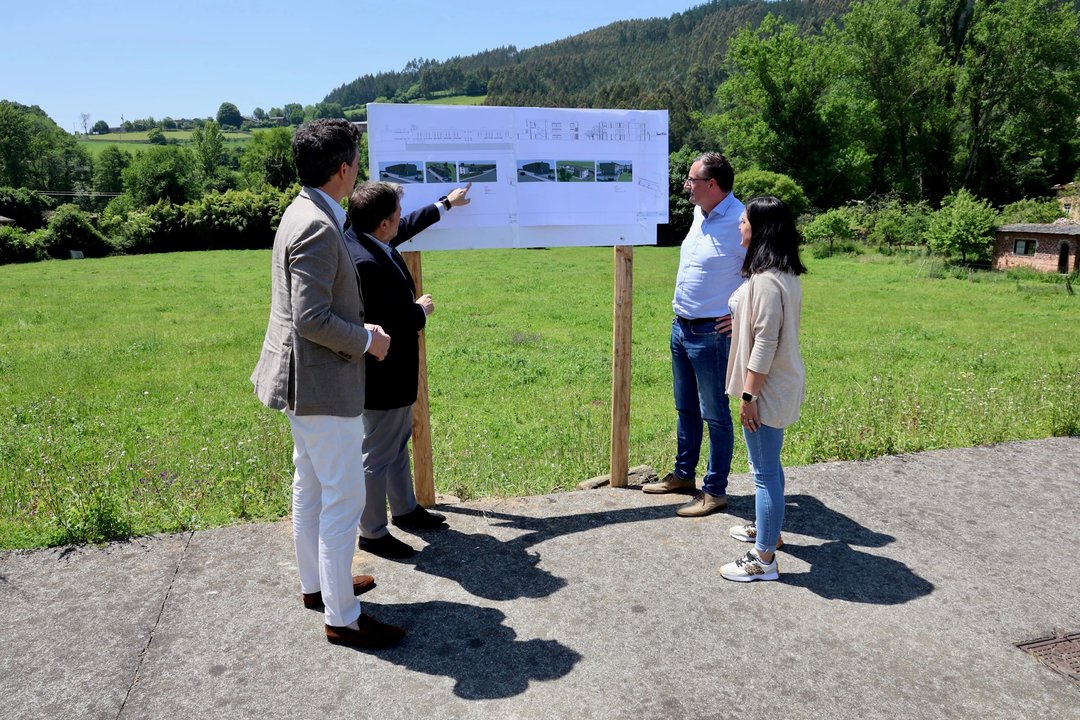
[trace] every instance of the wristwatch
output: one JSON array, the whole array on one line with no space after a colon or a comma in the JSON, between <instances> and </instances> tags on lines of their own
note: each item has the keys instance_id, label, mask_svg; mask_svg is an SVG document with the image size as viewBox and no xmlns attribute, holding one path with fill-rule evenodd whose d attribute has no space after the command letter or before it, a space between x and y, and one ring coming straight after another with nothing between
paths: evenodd
<instances>
[{"instance_id":1,"label":"wristwatch","mask_svg":"<svg viewBox=\"0 0 1080 720\"><path fill-rule=\"evenodd\" d=\"M447 212L451 209L452 205L447 196L443 195L445 196L440 197L437 202L441 203L444 207Z\"/></svg>"},{"instance_id":2,"label":"wristwatch","mask_svg":"<svg viewBox=\"0 0 1080 720\"><path fill-rule=\"evenodd\" d=\"M742 400L748 403L752 403L756 401L757 398L758 397L748 392L744 391L741 397Z\"/></svg>"}]
</instances>

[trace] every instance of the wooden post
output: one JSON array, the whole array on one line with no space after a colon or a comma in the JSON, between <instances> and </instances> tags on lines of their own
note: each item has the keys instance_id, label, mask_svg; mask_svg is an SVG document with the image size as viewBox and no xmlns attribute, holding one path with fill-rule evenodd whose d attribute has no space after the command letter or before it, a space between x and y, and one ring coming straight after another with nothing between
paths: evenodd
<instances>
[{"instance_id":1,"label":"wooden post","mask_svg":"<svg viewBox=\"0 0 1080 720\"><path fill-rule=\"evenodd\" d=\"M633 263L633 245L617 245L614 249L614 291L612 369L612 392L610 462L610 487L626 487L628 482L629 458L629 427L631 372L632 308Z\"/></svg>"},{"instance_id":2,"label":"wooden post","mask_svg":"<svg viewBox=\"0 0 1080 720\"><path fill-rule=\"evenodd\" d=\"M419 364L417 400L413 407L412 450L414 490L419 504L424 507L432 507L435 503L435 495L432 456L432 439L431 434L426 361L426 351L425 334L421 332L419 338ZM421 253L417 251L401 253L414 280L418 297L423 294Z\"/></svg>"}]
</instances>

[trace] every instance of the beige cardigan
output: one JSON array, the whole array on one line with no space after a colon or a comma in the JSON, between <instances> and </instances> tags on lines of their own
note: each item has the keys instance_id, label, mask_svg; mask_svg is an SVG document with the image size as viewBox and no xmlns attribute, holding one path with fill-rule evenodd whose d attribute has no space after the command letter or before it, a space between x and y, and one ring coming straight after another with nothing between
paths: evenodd
<instances>
[{"instance_id":1,"label":"beige cardigan","mask_svg":"<svg viewBox=\"0 0 1080 720\"><path fill-rule=\"evenodd\" d=\"M798 419L801 405L805 397L805 371L799 349L799 334L802 298L800 281L795 274L771 270L753 275L733 294L729 304L733 312L732 339L727 368L726 389L729 396L740 398L743 390L747 369L766 375L757 403L761 422L773 428L786 428Z\"/></svg>"}]
</instances>

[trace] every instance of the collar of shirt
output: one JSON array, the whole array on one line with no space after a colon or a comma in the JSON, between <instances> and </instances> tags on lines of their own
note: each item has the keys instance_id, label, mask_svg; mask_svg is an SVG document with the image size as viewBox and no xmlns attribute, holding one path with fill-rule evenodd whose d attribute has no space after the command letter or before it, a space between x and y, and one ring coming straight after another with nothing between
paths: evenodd
<instances>
[{"instance_id":1,"label":"collar of shirt","mask_svg":"<svg viewBox=\"0 0 1080 720\"><path fill-rule=\"evenodd\" d=\"M711 212L704 216L705 221L713 220L725 217L730 209L736 205L740 205L740 213L742 204L737 201L733 193L729 192L720 203L715 206Z\"/></svg>"},{"instance_id":2,"label":"collar of shirt","mask_svg":"<svg viewBox=\"0 0 1080 720\"><path fill-rule=\"evenodd\" d=\"M346 211L341 207L340 203L335 201L325 192L318 188L312 188L314 191L319 193L326 201L334 214L339 230L343 230L346 217Z\"/></svg>"},{"instance_id":3,"label":"collar of shirt","mask_svg":"<svg viewBox=\"0 0 1080 720\"><path fill-rule=\"evenodd\" d=\"M369 233L363 233L368 237L387 254L388 257L393 258L392 248L390 244L383 242L373 235Z\"/></svg>"}]
</instances>

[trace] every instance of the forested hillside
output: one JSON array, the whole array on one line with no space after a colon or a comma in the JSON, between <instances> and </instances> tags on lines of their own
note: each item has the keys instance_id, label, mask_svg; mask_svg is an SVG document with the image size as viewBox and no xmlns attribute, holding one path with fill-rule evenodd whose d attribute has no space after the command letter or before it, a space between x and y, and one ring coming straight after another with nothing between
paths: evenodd
<instances>
[{"instance_id":1,"label":"forested hillside","mask_svg":"<svg viewBox=\"0 0 1080 720\"><path fill-rule=\"evenodd\" d=\"M408 101L432 97L440 93L487 95L486 104L515 106L636 108L669 110L673 149L691 139L692 127L688 113L710 108L714 93L724 76L723 59L729 38L746 25L757 26L769 12L807 31L819 31L828 19L835 19L849 8L848 0L782 0L774 3L757 0L717 0L665 18L622 21L558 41L519 51L513 45L440 62L418 58L400 72L366 75L331 92L324 101L352 106L374 101Z\"/></svg>"}]
</instances>

